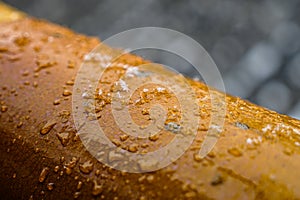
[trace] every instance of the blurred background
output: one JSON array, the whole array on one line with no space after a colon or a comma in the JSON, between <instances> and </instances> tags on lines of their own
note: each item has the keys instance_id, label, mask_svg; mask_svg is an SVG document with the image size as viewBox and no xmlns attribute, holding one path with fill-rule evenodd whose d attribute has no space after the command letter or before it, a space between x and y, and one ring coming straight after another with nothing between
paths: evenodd
<instances>
[{"instance_id":1,"label":"blurred background","mask_svg":"<svg viewBox=\"0 0 300 200\"><path fill-rule=\"evenodd\" d=\"M33 16L46 19L68 27L78 32L99 37L103 40L115 34L128 29L146 26L158 26L173 29L188 35L199 42L210 54L216 63L223 77L227 93L247 99L255 103L279 112L300 119L300 0L178 0L128 0L124 1L116 0L4 0L4 2L18 8ZM149 59L160 61L164 64L183 66L182 62L162 53L150 51L139 53ZM195 79L195 73L189 68L178 68L179 71ZM180 41L175 40L169 43L180 48Z\"/></svg>"}]
</instances>

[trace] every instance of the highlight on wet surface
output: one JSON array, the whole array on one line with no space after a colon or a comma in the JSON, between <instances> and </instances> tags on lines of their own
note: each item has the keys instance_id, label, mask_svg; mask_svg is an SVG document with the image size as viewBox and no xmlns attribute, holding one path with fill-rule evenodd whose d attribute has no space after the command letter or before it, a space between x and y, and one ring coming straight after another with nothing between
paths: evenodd
<instances>
[{"instance_id":1,"label":"highlight on wet surface","mask_svg":"<svg viewBox=\"0 0 300 200\"><path fill-rule=\"evenodd\" d=\"M123 171L137 173L155 171L165 167L180 158L191 145L198 132L200 106L195 91L185 77L171 68L160 64L152 63L131 55L126 51L119 49L113 49L102 43L90 53L84 56L84 61L76 77L73 92L64 92L72 94L73 115L79 137L88 151L101 162L113 168ZM199 153L200 157L205 157L212 149L222 131L225 115L225 96L211 94L212 111L210 128ZM202 63L211 66L216 66L201 46L202 56ZM112 43L116 44L116 40L108 40L108 44ZM211 82L213 75L205 79ZM181 54L171 49L170 53ZM207 70L201 75L208 75ZM127 64L122 63L125 59Z\"/></svg>"}]
</instances>

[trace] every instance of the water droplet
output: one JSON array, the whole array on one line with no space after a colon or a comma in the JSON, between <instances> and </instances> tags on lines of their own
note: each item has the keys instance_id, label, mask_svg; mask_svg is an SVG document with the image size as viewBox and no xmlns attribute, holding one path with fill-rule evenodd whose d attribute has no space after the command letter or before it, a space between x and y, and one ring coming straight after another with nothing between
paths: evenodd
<instances>
[{"instance_id":1,"label":"water droplet","mask_svg":"<svg viewBox=\"0 0 300 200\"><path fill-rule=\"evenodd\" d=\"M243 155L242 152L237 148L236 147L228 149L228 153L229 153L234 156L237 157L239 157Z\"/></svg>"},{"instance_id":2,"label":"water droplet","mask_svg":"<svg viewBox=\"0 0 300 200\"><path fill-rule=\"evenodd\" d=\"M152 175L148 175L150 176L146 176L148 177L146 178L149 183L153 183L154 179L154 176Z\"/></svg>"},{"instance_id":3,"label":"water droplet","mask_svg":"<svg viewBox=\"0 0 300 200\"><path fill-rule=\"evenodd\" d=\"M36 87L34 88L38 87L38 84L35 80L33 83L33 87Z\"/></svg>"},{"instance_id":4,"label":"water droplet","mask_svg":"<svg viewBox=\"0 0 300 200\"><path fill-rule=\"evenodd\" d=\"M247 144L252 145L253 144L253 140L251 138L247 138L246 141Z\"/></svg>"},{"instance_id":5,"label":"water droplet","mask_svg":"<svg viewBox=\"0 0 300 200\"><path fill-rule=\"evenodd\" d=\"M145 143L141 144L141 146L142 148L146 148L150 146L148 145L150 144Z\"/></svg>"},{"instance_id":6,"label":"water droplet","mask_svg":"<svg viewBox=\"0 0 300 200\"><path fill-rule=\"evenodd\" d=\"M52 67L57 64L57 62L52 60L50 60L49 56L45 54L39 54L36 61L36 65L38 66L35 70L35 72L38 72L42 70L43 69L49 68Z\"/></svg>"},{"instance_id":7,"label":"water droplet","mask_svg":"<svg viewBox=\"0 0 300 200\"><path fill-rule=\"evenodd\" d=\"M79 181L77 185L77 190L80 190L82 188L83 182Z\"/></svg>"},{"instance_id":8,"label":"water droplet","mask_svg":"<svg viewBox=\"0 0 300 200\"><path fill-rule=\"evenodd\" d=\"M157 92L161 93L167 90L164 88L158 87L156 88Z\"/></svg>"},{"instance_id":9,"label":"water droplet","mask_svg":"<svg viewBox=\"0 0 300 200\"><path fill-rule=\"evenodd\" d=\"M75 66L75 62L70 60L69 59L67 67L70 68L74 68Z\"/></svg>"},{"instance_id":10,"label":"water droplet","mask_svg":"<svg viewBox=\"0 0 300 200\"><path fill-rule=\"evenodd\" d=\"M224 178L220 175L216 175L211 182L211 185L216 186L222 184L224 182Z\"/></svg>"},{"instance_id":11,"label":"water droplet","mask_svg":"<svg viewBox=\"0 0 300 200\"><path fill-rule=\"evenodd\" d=\"M129 144L128 151L134 153L138 151L138 145L136 144L131 144L130 146Z\"/></svg>"},{"instance_id":12,"label":"water droplet","mask_svg":"<svg viewBox=\"0 0 300 200\"><path fill-rule=\"evenodd\" d=\"M29 37L24 35L25 36L20 36L14 39L14 43L18 46L21 47L23 47L29 44L31 41Z\"/></svg>"},{"instance_id":13,"label":"water droplet","mask_svg":"<svg viewBox=\"0 0 300 200\"><path fill-rule=\"evenodd\" d=\"M72 157L71 161L69 163L65 164L65 168L66 167L73 169L76 165L78 160L76 157Z\"/></svg>"},{"instance_id":14,"label":"water droplet","mask_svg":"<svg viewBox=\"0 0 300 200\"><path fill-rule=\"evenodd\" d=\"M196 193L194 191L190 191L190 192L185 193L185 197L188 199L195 197L196 197Z\"/></svg>"},{"instance_id":15,"label":"water droplet","mask_svg":"<svg viewBox=\"0 0 300 200\"><path fill-rule=\"evenodd\" d=\"M62 123L64 123L68 122L69 118L71 114L70 112L66 110L63 110L59 112L59 116L61 120Z\"/></svg>"},{"instance_id":16,"label":"water droplet","mask_svg":"<svg viewBox=\"0 0 300 200\"><path fill-rule=\"evenodd\" d=\"M118 82L122 90L122 91L129 92L129 88L127 84L124 80L120 79L119 82Z\"/></svg>"},{"instance_id":17,"label":"water droplet","mask_svg":"<svg viewBox=\"0 0 300 200\"><path fill-rule=\"evenodd\" d=\"M27 86L31 84L30 83L29 81L24 81L23 84Z\"/></svg>"},{"instance_id":18,"label":"water droplet","mask_svg":"<svg viewBox=\"0 0 300 200\"><path fill-rule=\"evenodd\" d=\"M112 139L112 143L118 147L122 144L118 141L119 140L114 139Z\"/></svg>"},{"instance_id":19,"label":"water droplet","mask_svg":"<svg viewBox=\"0 0 300 200\"><path fill-rule=\"evenodd\" d=\"M145 115L149 115L150 114L149 109L145 108L142 110L142 114Z\"/></svg>"},{"instance_id":20,"label":"water droplet","mask_svg":"<svg viewBox=\"0 0 300 200\"><path fill-rule=\"evenodd\" d=\"M70 175L72 173L72 169L68 167L65 167L65 171L67 175Z\"/></svg>"},{"instance_id":21,"label":"water droplet","mask_svg":"<svg viewBox=\"0 0 300 200\"><path fill-rule=\"evenodd\" d=\"M211 158L213 158L217 155L215 153L211 151L212 152L210 152L206 155Z\"/></svg>"},{"instance_id":22,"label":"water droplet","mask_svg":"<svg viewBox=\"0 0 300 200\"><path fill-rule=\"evenodd\" d=\"M59 105L60 104L60 100L59 99L55 99L57 100L54 100L53 104L55 105Z\"/></svg>"},{"instance_id":23,"label":"water droplet","mask_svg":"<svg viewBox=\"0 0 300 200\"><path fill-rule=\"evenodd\" d=\"M198 154L194 154L194 160L198 162L204 161L203 160L203 158Z\"/></svg>"},{"instance_id":24,"label":"water droplet","mask_svg":"<svg viewBox=\"0 0 300 200\"><path fill-rule=\"evenodd\" d=\"M89 93L89 92L85 92L82 94L82 98L87 99L91 99L92 98L92 94Z\"/></svg>"},{"instance_id":25,"label":"water droplet","mask_svg":"<svg viewBox=\"0 0 300 200\"><path fill-rule=\"evenodd\" d=\"M79 197L81 193L82 192L75 192L73 196L75 199L79 198Z\"/></svg>"},{"instance_id":26,"label":"water droplet","mask_svg":"<svg viewBox=\"0 0 300 200\"><path fill-rule=\"evenodd\" d=\"M101 171L97 169L95 173L96 176L99 176L101 173Z\"/></svg>"},{"instance_id":27,"label":"water droplet","mask_svg":"<svg viewBox=\"0 0 300 200\"><path fill-rule=\"evenodd\" d=\"M65 89L63 92L63 96L68 96L72 95L72 92L69 90Z\"/></svg>"},{"instance_id":28,"label":"water droplet","mask_svg":"<svg viewBox=\"0 0 300 200\"><path fill-rule=\"evenodd\" d=\"M143 176L142 176L138 178L138 182L142 183L144 181L146 177L144 174Z\"/></svg>"},{"instance_id":29,"label":"water droplet","mask_svg":"<svg viewBox=\"0 0 300 200\"><path fill-rule=\"evenodd\" d=\"M68 143L70 139L69 135L70 136L71 135L67 132L62 132L64 133L58 133L56 134L61 143L64 147L67 146Z\"/></svg>"},{"instance_id":30,"label":"water droplet","mask_svg":"<svg viewBox=\"0 0 300 200\"><path fill-rule=\"evenodd\" d=\"M47 187L49 191L52 191L54 188L54 183L48 183Z\"/></svg>"},{"instance_id":31,"label":"water droplet","mask_svg":"<svg viewBox=\"0 0 300 200\"><path fill-rule=\"evenodd\" d=\"M41 172L39 178L39 182L42 182L40 183L44 182L44 181L46 178L49 172L49 168L48 167L44 167Z\"/></svg>"},{"instance_id":32,"label":"water droplet","mask_svg":"<svg viewBox=\"0 0 300 200\"><path fill-rule=\"evenodd\" d=\"M140 196L139 200L146 200L148 199L144 196Z\"/></svg>"},{"instance_id":33,"label":"water droplet","mask_svg":"<svg viewBox=\"0 0 300 200\"><path fill-rule=\"evenodd\" d=\"M123 134L125 135L121 135L120 138L121 141L126 141L129 137L129 135Z\"/></svg>"},{"instance_id":34,"label":"water droplet","mask_svg":"<svg viewBox=\"0 0 300 200\"><path fill-rule=\"evenodd\" d=\"M8 107L4 105L2 105L1 108L1 112L6 112L8 109Z\"/></svg>"},{"instance_id":35,"label":"water droplet","mask_svg":"<svg viewBox=\"0 0 300 200\"><path fill-rule=\"evenodd\" d=\"M66 82L66 85L73 86L74 85L74 81L72 80L70 80Z\"/></svg>"},{"instance_id":36,"label":"water droplet","mask_svg":"<svg viewBox=\"0 0 300 200\"><path fill-rule=\"evenodd\" d=\"M159 139L159 135L158 134L154 134L150 136L149 135L149 140L152 141L157 141Z\"/></svg>"},{"instance_id":37,"label":"water droplet","mask_svg":"<svg viewBox=\"0 0 300 200\"><path fill-rule=\"evenodd\" d=\"M8 47L0 46L0 53L3 53L8 51L10 49L6 48Z\"/></svg>"},{"instance_id":38,"label":"water droplet","mask_svg":"<svg viewBox=\"0 0 300 200\"><path fill-rule=\"evenodd\" d=\"M14 87L11 91L12 95L14 93L16 93L16 89Z\"/></svg>"},{"instance_id":39,"label":"water droplet","mask_svg":"<svg viewBox=\"0 0 300 200\"><path fill-rule=\"evenodd\" d=\"M174 133L178 133L179 132L181 128L179 124L172 122L170 122L165 125L165 129Z\"/></svg>"},{"instance_id":40,"label":"water droplet","mask_svg":"<svg viewBox=\"0 0 300 200\"><path fill-rule=\"evenodd\" d=\"M22 72L22 76L28 76L29 75L29 71L27 70L26 70Z\"/></svg>"},{"instance_id":41,"label":"water droplet","mask_svg":"<svg viewBox=\"0 0 300 200\"><path fill-rule=\"evenodd\" d=\"M93 165L94 166L92 162L93 161L87 161L79 165L79 168L81 172L85 174L89 174L93 169Z\"/></svg>"},{"instance_id":42,"label":"water droplet","mask_svg":"<svg viewBox=\"0 0 300 200\"><path fill-rule=\"evenodd\" d=\"M287 155L291 155L295 152L290 148L288 147L286 148L285 148L283 152Z\"/></svg>"},{"instance_id":43,"label":"water droplet","mask_svg":"<svg viewBox=\"0 0 300 200\"><path fill-rule=\"evenodd\" d=\"M52 128L56 125L56 122L54 121L50 121L48 122L44 125L40 131L41 134L44 135L50 132Z\"/></svg>"},{"instance_id":44,"label":"water droplet","mask_svg":"<svg viewBox=\"0 0 300 200\"><path fill-rule=\"evenodd\" d=\"M92 194L95 196L97 196L101 194L103 190L103 189L102 185L98 185L96 180L94 180L94 185L92 190Z\"/></svg>"},{"instance_id":45,"label":"water droplet","mask_svg":"<svg viewBox=\"0 0 300 200\"><path fill-rule=\"evenodd\" d=\"M240 122L236 122L235 125L237 127L244 130L248 130L249 128L249 126L245 124Z\"/></svg>"},{"instance_id":46,"label":"water droplet","mask_svg":"<svg viewBox=\"0 0 300 200\"><path fill-rule=\"evenodd\" d=\"M59 166L55 166L54 168L54 172L56 172L56 174L59 170Z\"/></svg>"},{"instance_id":47,"label":"water droplet","mask_svg":"<svg viewBox=\"0 0 300 200\"><path fill-rule=\"evenodd\" d=\"M23 126L23 122L22 121L17 124L17 128L21 128Z\"/></svg>"}]
</instances>

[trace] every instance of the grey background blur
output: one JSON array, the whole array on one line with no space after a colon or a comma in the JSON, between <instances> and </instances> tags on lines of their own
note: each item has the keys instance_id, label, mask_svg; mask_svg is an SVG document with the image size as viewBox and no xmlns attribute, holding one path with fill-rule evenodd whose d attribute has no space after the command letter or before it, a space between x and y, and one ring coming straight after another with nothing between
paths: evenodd
<instances>
[{"instance_id":1,"label":"grey background blur","mask_svg":"<svg viewBox=\"0 0 300 200\"><path fill-rule=\"evenodd\" d=\"M210 53L217 65L223 77L227 93L246 98L257 104L300 119L300 0L205 0L110 0L3 0L7 3L37 17L47 19L53 22L61 24L81 33L98 36L103 40L112 35L131 28L147 26L156 26L170 28L184 33L198 41ZM196 76L190 67L182 67L186 63L163 52L154 52L150 50L137 53L149 59L176 66L179 71L191 77ZM169 43L180 48L180 41L174 40Z\"/></svg>"}]
</instances>

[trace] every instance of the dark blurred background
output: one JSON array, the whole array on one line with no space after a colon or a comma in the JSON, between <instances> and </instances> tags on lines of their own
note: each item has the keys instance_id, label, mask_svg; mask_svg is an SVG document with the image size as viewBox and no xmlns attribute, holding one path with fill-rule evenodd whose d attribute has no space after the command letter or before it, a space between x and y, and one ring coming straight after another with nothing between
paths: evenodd
<instances>
[{"instance_id":1,"label":"dark blurred background","mask_svg":"<svg viewBox=\"0 0 300 200\"><path fill-rule=\"evenodd\" d=\"M131 28L147 26L156 26L170 28L184 33L198 41L210 53L217 65L223 77L227 93L242 97L263 106L300 119L300 0L205 0L117 0L7 0L3 1L22 10L33 16L46 19L68 27L78 32L90 35L98 36L103 40L112 35ZM182 68L184 74L194 77L194 73ZM173 40L171 45L176 45L180 48L180 41Z\"/></svg>"}]
</instances>

